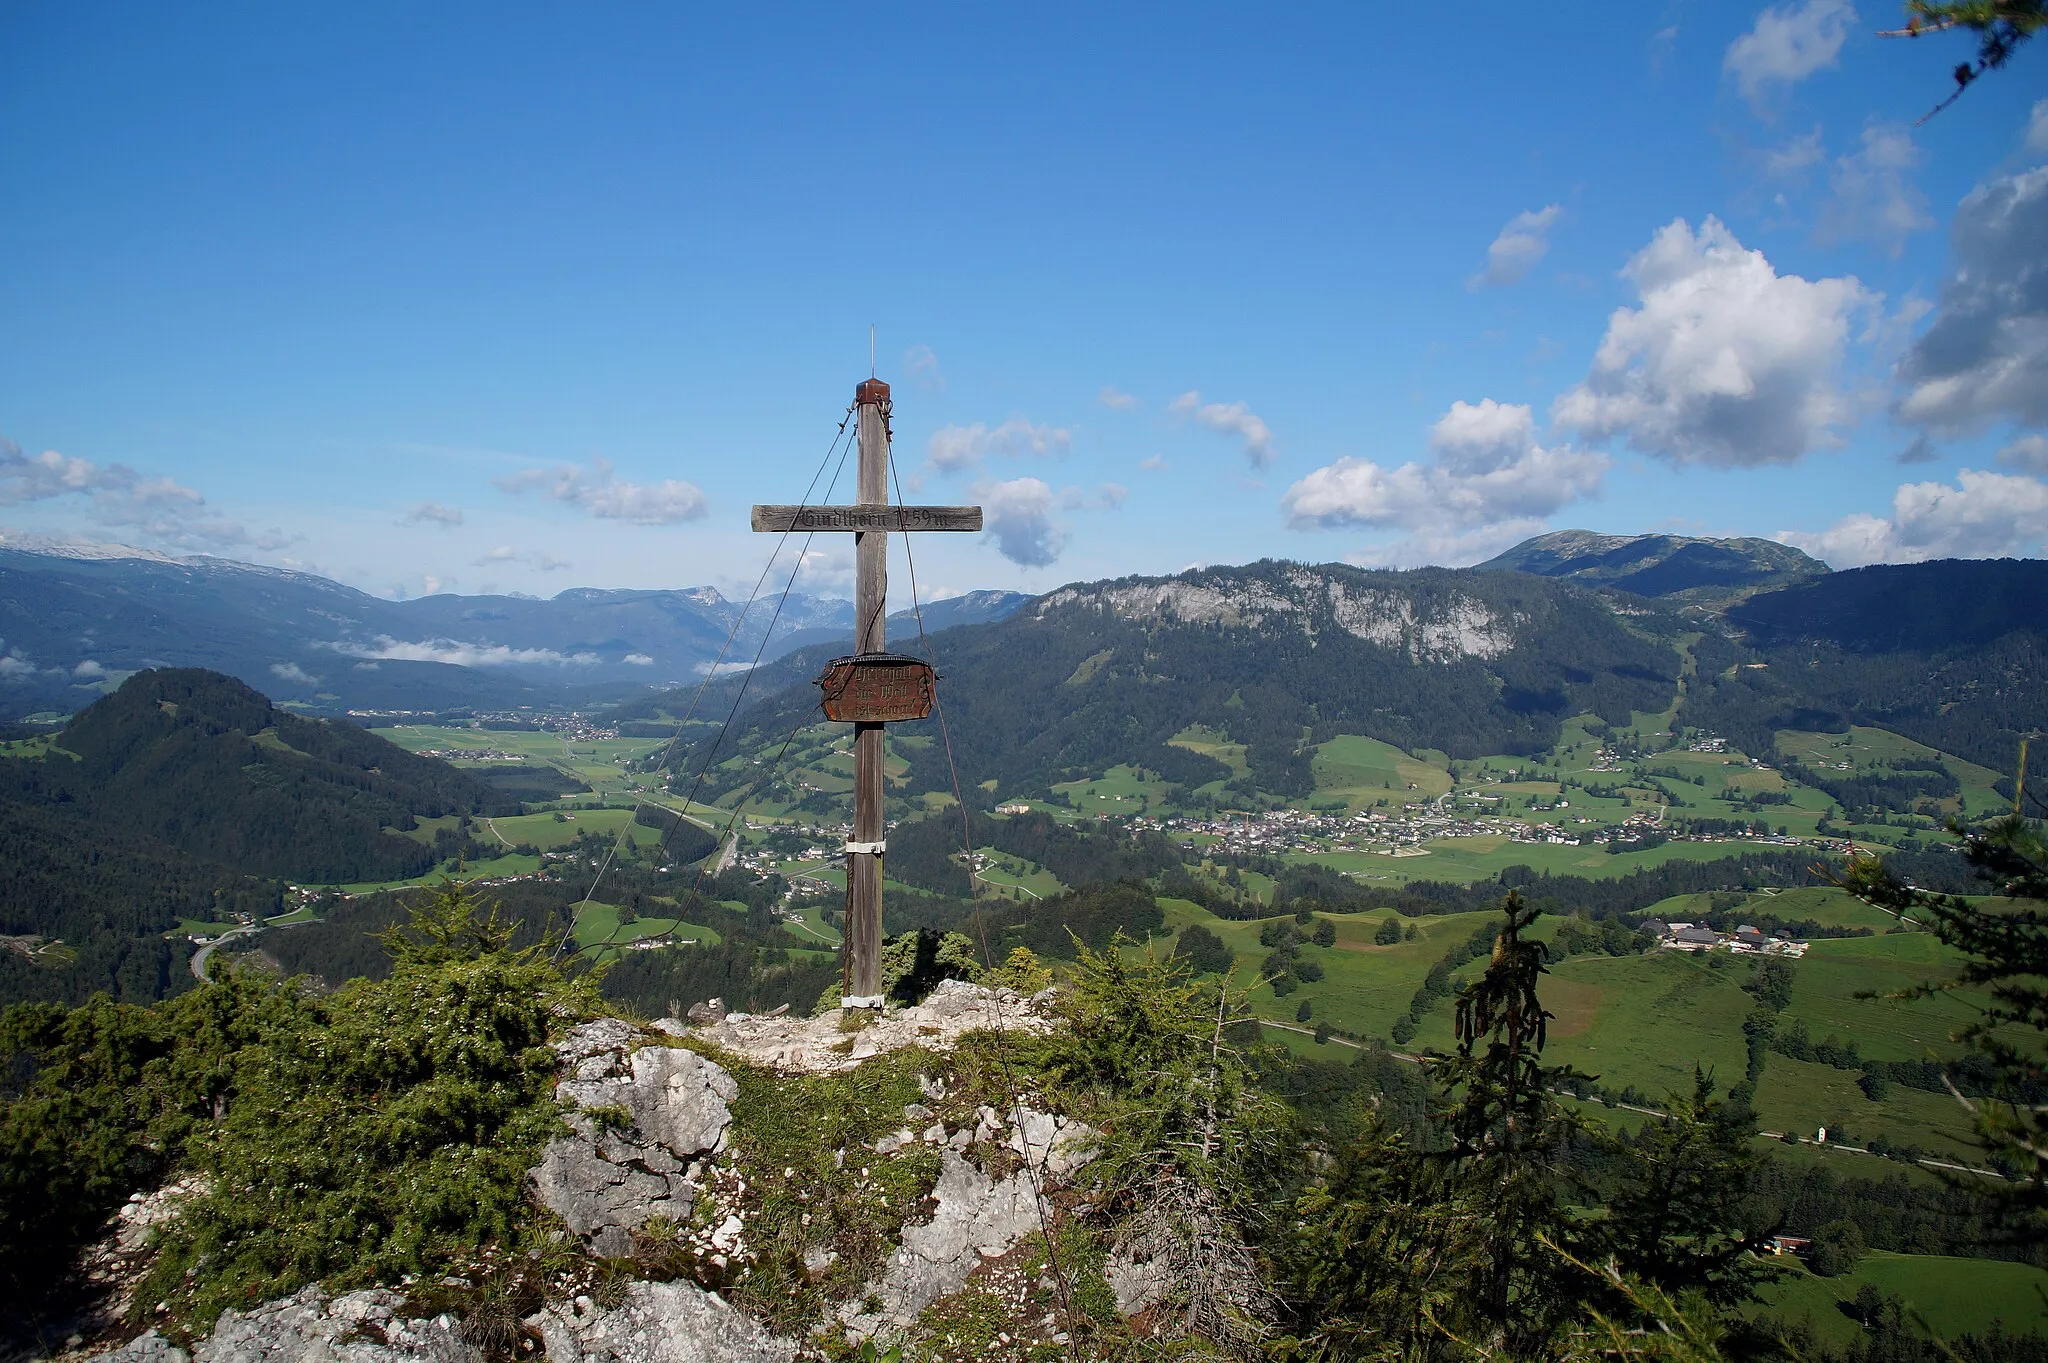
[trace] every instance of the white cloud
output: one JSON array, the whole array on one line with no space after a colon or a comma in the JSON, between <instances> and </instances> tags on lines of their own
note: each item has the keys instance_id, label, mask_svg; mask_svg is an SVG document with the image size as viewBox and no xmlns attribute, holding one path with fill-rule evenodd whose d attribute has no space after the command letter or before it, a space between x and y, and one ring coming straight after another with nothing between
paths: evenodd
<instances>
[{"instance_id":1,"label":"white cloud","mask_svg":"<svg viewBox=\"0 0 2048 1363\"><path fill-rule=\"evenodd\" d=\"M671 525L701 518L708 510L704 493L692 483L672 479L645 485L618 480L609 460L596 459L591 470L567 463L552 469L530 469L495 480L498 488L514 495L535 488L553 500L580 507L594 518L620 520L643 525Z\"/></svg>"},{"instance_id":2,"label":"white cloud","mask_svg":"<svg viewBox=\"0 0 2048 1363\"><path fill-rule=\"evenodd\" d=\"M2033 434L2018 438L1999 450L1997 456L1998 462L2007 467L2031 473L2048 474L2048 436Z\"/></svg>"},{"instance_id":3,"label":"white cloud","mask_svg":"<svg viewBox=\"0 0 2048 1363\"><path fill-rule=\"evenodd\" d=\"M1468 281L1468 287L1475 290L1490 286L1506 286L1520 281L1546 254L1549 246L1548 233L1562 212L1561 205L1551 204L1541 209L1519 213L1503 227L1489 247L1486 270Z\"/></svg>"},{"instance_id":4,"label":"white cloud","mask_svg":"<svg viewBox=\"0 0 2048 1363\"><path fill-rule=\"evenodd\" d=\"M282 680L307 686L318 685L320 678L308 673L295 662L281 662L270 665L269 671Z\"/></svg>"},{"instance_id":5,"label":"white cloud","mask_svg":"<svg viewBox=\"0 0 2048 1363\"><path fill-rule=\"evenodd\" d=\"M1141 461L1138 467L1143 471L1154 472L1164 471L1170 468L1170 464L1163 455L1155 454Z\"/></svg>"},{"instance_id":6,"label":"white cloud","mask_svg":"<svg viewBox=\"0 0 2048 1363\"><path fill-rule=\"evenodd\" d=\"M465 515L461 509L436 502L429 501L416 504L402 519L401 524L410 525L429 523L448 528L463 525Z\"/></svg>"},{"instance_id":7,"label":"white cloud","mask_svg":"<svg viewBox=\"0 0 2048 1363\"><path fill-rule=\"evenodd\" d=\"M38 669L26 659L12 653L0 655L0 679L19 679L34 675Z\"/></svg>"},{"instance_id":8,"label":"white cloud","mask_svg":"<svg viewBox=\"0 0 2048 1363\"><path fill-rule=\"evenodd\" d=\"M1190 418L1206 428L1242 440L1244 454L1255 469L1263 469L1277 458L1272 432L1264 420L1250 411L1243 401L1227 403L1202 403L1199 392L1190 390L1174 400L1168 410L1178 416Z\"/></svg>"},{"instance_id":9,"label":"white cloud","mask_svg":"<svg viewBox=\"0 0 2048 1363\"><path fill-rule=\"evenodd\" d=\"M2027 151L2037 153L2048 153L2048 99L2043 99L2033 104L2027 130L2024 136L2024 147Z\"/></svg>"},{"instance_id":10,"label":"white cloud","mask_svg":"<svg viewBox=\"0 0 2048 1363\"><path fill-rule=\"evenodd\" d=\"M1921 157L1907 127L1874 124L1863 129L1860 149L1836 159L1830 171L1830 195L1816 232L1822 241L1871 240L1896 259L1902 251L1905 236L1934 226L1925 196L1909 181L1909 173L1918 167Z\"/></svg>"},{"instance_id":11,"label":"white cloud","mask_svg":"<svg viewBox=\"0 0 2048 1363\"><path fill-rule=\"evenodd\" d=\"M341 642L322 645L350 657L365 659L433 662L464 666L534 665L539 664L587 666L601 662L599 655L586 651L569 654L550 649L524 648L442 639L403 641L379 634L370 644Z\"/></svg>"},{"instance_id":12,"label":"white cloud","mask_svg":"<svg viewBox=\"0 0 2048 1363\"><path fill-rule=\"evenodd\" d=\"M558 558L543 550L517 550L508 545L499 545L475 561L472 566L484 567L500 563L519 563L541 572L564 570L572 566L569 561Z\"/></svg>"},{"instance_id":13,"label":"white cloud","mask_svg":"<svg viewBox=\"0 0 2048 1363\"><path fill-rule=\"evenodd\" d=\"M1635 285L1642 306L1615 310L1586 380L1560 396L1552 407L1552 420L1595 441L1619 437L1638 450L1675 463L1735 467L1790 463L1814 449L1840 443L1835 427L1855 416L1836 379L1857 314L1876 309L1883 299L1852 276L1814 280L1777 273L1760 251L1747 250L1717 218L1709 216L1696 235L1682 218L1664 227L1622 272Z\"/></svg>"},{"instance_id":14,"label":"white cloud","mask_svg":"<svg viewBox=\"0 0 2048 1363\"><path fill-rule=\"evenodd\" d=\"M98 661L91 659L85 659L78 663L72 670L72 676L84 679L94 679L102 677L106 674L106 669Z\"/></svg>"},{"instance_id":15,"label":"white cloud","mask_svg":"<svg viewBox=\"0 0 2048 1363\"><path fill-rule=\"evenodd\" d=\"M1122 485L1114 483L1105 483L1092 492L1082 488L1070 486L1059 490L1056 499L1057 508L1063 510L1118 510L1128 498L1128 489Z\"/></svg>"},{"instance_id":16,"label":"white cloud","mask_svg":"<svg viewBox=\"0 0 2048 1363\"><path fill-rule=\"evenodd\" d=\"M2000 420L2031 427L2048 426L2048 248L2048 166L1981 185L1960 203L1951 228L1953 267L1941 290L1935 320L1902 357L1895 375L1900 391L1893 410L1898 420L1949 435L1964 434Z\"/></svg>"},{"instance_id":17,"label":"white cloud","mask_svg":"<svg viewBox=\"0 0 2048 1363\"><path fill-rule=\"evenodd\" d=\"M943 389L947 384L937 356L930 346L921 343L912 346L905 351L902 362L905 376L911 382L922 388L933 390Z\"/></svg>"},{"instance_id":18,"label":"white cloud","mask_svg":"<svg viewBox=\"0 0 2048 1363\"><path fill-rule=\"evenodd\" d=\"M623 663L636 666L652 666L655 660L651 655L635 652L626 654L622 659Z\"/></svg>"},{"instance_id":19,"label":"white cloud","mask_svg":"<svg viewBox=\"0 0 2048 1363\"><path fill-rule=\"evenodd\" d=\"M1393 552L1406 560L1448 561L1440 555L1491 546L1496 549L1534 532L1530 528L1571 501L1597 495L1610 461L1605 454L1563 446L1546 448L1536 441L1531 408L1486 399L1475 405L1456 401L1430 431L1435 463L1410 462L1395 468L1351 456L1314 471L1288 489L1280 503L1292 528L1400 528L1411 533L1405 545L1366 552L1369 557Z\"/></svg>"},{"instance_id":20,"label":"white cloud","mask_svg":"<svg viewBox=\"0 0 2048 1363\"><path fill-rule=\"evenodd\" d=\"M1773 90L1795 84L1821 69L1834 67L1857 11L1845 0L1806 0L1802 5L1765 8L1750 31L1735 40L1724 54L1723 72L1734 78L1744 98L1756 106Z\"/></svg>"},{"instance_id":21,"label":"white cloud","mask_svg":"<svg viewBox=\"0 0 2048 1363\"><path fill-rule=\"evenodd\" d=\"M1025 567L1043 567L1055 562L1069 540L1067 530L1051 520L1056 496L1048 484L1037 478L1025 477L978 488L977 497L983 506L985 531L994 538L1000 554Z\"/></svg>"},{"instance_id":22,"label":"white cloud","mask_svg":"<svg viewBox=\"0 0 2048 1363\"><path fill-rule=\"evenodd\" d=\"M1517 519L1484 526L1471 531L1422 533L1405 536L1387 544L1370 546L1345 554L1345 561L1361 568L1405 568L1433 565L1459 567L1481 562L1545 530L1545 522L1538 519Z\"/></svg>"},{"instance_id":23,"label":"white cloud","mask_svg":"<svg viewBox=\"0 0 2048 1363\"><path fill-rule=\"evenodd\" d=\"M928 445L928 460L939 469L952 471L976 465L989 455L1060 457L1068 453L1071 446L1071 432L1067 428L1035 424L1020 416L1014 416L992 429L982 422L966 426L950 424L941 428L931 436Z\"/></svg>"},{"instance_id":24,"label":"white cloud","mask_svg":"<svg viewBox=\"0 0 2048 1363\"><path fill-rule=\"evenodd\" d=\"M1826 154L1821 128L1816 127L1808 133L1793 139L1781 147L1764 151L1761 158L1762 167L1766 176L1779 179L1799 177L1823 160Z\"/></svg>"},{"instance_id":25,"label":"white cloud","mask_svg":"<svg viewBox=\"0 0 2048 1363\"><path fill-rule=\"evenodd\" d=\"M130 528L155 541L183 548L216 549L249 543L251 537L243 526L209 512L202 494L167 477L145 475L119 462L99 466L86 459L48 450L31 458L13 442L0 436L0 507L79 495L89 500L93 519L103 525Z\"/></svg>"},{"instance_id":26,"label":"white cloud","mask_svg":"<svg viewBox=\"0 0 2048 1363\"><path fill-rule=\"evenodd\" d=\"M2036 478L1962 469L1954 486L1933 482L1900 485L1896 491L1889 519L1857 513L1818 533L1780 532L1778 539L1820 557L1836 568L1948 558L1981 558L2039 555L2048 536L2048 485Z\"/></svg>"},{"instance_id":27,"label":"white cloud","mask_svg":"<svg viewBox=\"0 0 2048 1363\"><path fill-rule=\"evenodd\" d=\"M1134 410L1140 405L1140 401L1136 396L1121 391L1111 385L1104 385L1099 392L1097 400L1102 406L1115 410Z\"/></svg>"}]
</instances>

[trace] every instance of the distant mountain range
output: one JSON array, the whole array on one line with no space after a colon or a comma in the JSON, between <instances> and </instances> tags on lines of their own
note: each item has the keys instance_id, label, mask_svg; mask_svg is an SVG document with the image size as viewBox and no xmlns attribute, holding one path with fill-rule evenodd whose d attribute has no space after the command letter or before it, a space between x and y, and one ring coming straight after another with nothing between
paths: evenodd
<instances>
[{"instance_id":1,"label":"distant mountain range","mask_svg":"<svg viewBox=\"0 0 2048 1363\"><path fill-rule=\"evenodd\" d=\"M1760 588L1806 580L1830 572L1827 565L1790 546L1758 538L1710 539L1657 534L1618 536L1580 530L1565 530L1534 537L1477 566L1478 571L1512 571L1573 581L1582 585L1610 587L1643 596L1691 601L1745 596Z\"/></svg>"},{"instance_id":2,"label":"distant mountain range","mask_svg":"<svg viewBox=\"0 0 2048 1363\"><path fill-rule=\"evenodd\" d=\"M78 710L128 673L150 667L196 665L236 676L279 700L320 709L433 710L603 703L694 678L715 661L743 608L709 587L653 591L574 588L547 600L507 595L439 595L394 603L318 576L207 557L178 558L121 546L78 546L10 534L0 537L0 719ZM764 657L852 633L850 602L791 593ZM927 629L999 618L1029 598L1019 592L981 591L924 605ZM747 612L726 661L751 662L774 611L770 600Z\"/></svg>"},{"instance_id":3,"label":"distant mountain range","mask_svg":"<svg viewBox=\"0 0 2048 1363\"><path fill-rule=\"evenodd\" d=\"M1540 751L1556 741L1562 719L1589 711L1620 727L1678 704L1678 722L1720 733L1757 757L1772 754L1776 730L1881 726L2004 773L2011 771L2020 735L2048 726L2048 561L1950 561L1829 573L1782 558L1790 584L1765 582L1742 600L1698 579L1658 600L1557 572L1425 569L1396 573L1274 562L1065 586L997 623L951 631L934 639L951 737L965 784L993 781L1002 796L1130 763L1191 785L1218 778L1222 764L1168 741L1194 724L1243 745L1251 786L1285 796L1308 790L1313 747L1343 732L1460 757ZM817 705L810 681L829 650L799 650L755 675L738 732L723 738L719 781L750 781L754 768L731 757L777 743ZM911 766L904 794L950 788L940 744L904 749ZM709 738L675 756L678 769L695 772ZM1534 562L1555 570L1570 557L1554 548ZM1688 546L1653 546L1668 565ZM1711 586L1713 602L1685 595Z\"/></svg>"}]
</instances>

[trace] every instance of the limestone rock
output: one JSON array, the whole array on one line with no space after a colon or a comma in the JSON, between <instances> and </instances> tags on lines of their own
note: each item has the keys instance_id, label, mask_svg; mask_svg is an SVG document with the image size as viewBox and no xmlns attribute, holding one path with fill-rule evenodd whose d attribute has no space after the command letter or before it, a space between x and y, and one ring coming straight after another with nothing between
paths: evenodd
<instances>
[{"instance_id":1,"label":"limestone rock","mask_svg":"<svg viewBox=\"0 0 2048 1363\"><path fill-rule=\"evenodd\" d=\"M773 1335L718 1296L684 1282L658 1283L635 1281L628 1286L623 1303L609 1310L581 1301L574 1307L551 1309L527 1320L543 1335L549 1363L792 1363L796 1342Z\"/></svg>"},{"instance_id":2,"label":"limestone rock","mask_svg":"<svg viewBox=\"0 0 2048 1363\"><path fill-rule=\"evenodd\" d=\"M868 1294L857 1294L840 1315L850 1334L864 1338L886 1328L909 1326L929 1304L961 1288L983 1259L1002 1256L1040 1225L1039 1182L1031 1170L1020 1171L1001 1180L992 1180L949 1148L942 1152L942 1172L933 1193L937 1206L929 1223L905 1228L900 1244L871 1293L882 1303L879 1312L863 1313L859 1304Z\"/></svg>"},{"instance_id":3,"label":"limestone rock","mask_svg":"<svg viewBox=\"0 0 2048 1363\"><path fill-rule=\"evenodd\" d=\"M100 1363L273 1363L277 1360L318 1360L322 1363L480 1363L478 1352L462 1339L457 1323L445 1316L425 1320L400 1318L401 1297L387 1290L359 1291L330 1299L320 1287L310 1285L294 1296L264 1304L248 1312L224 1311L210 1336L196 1344L190 1354L171 1345L153 1331L100 1358Z\"/></svg>"},{"instance_id":4,"label":"limestone rock","mask_svg":"<svg viewBox=\"0 0 2048 1363\"><path fill-rule=\"evenodd\" d=\"M555 1089L558 1099L583 1110L570 1118L576 1133L552 1142L532 1175L539 1198L601 1255L618 1256L630 1251L630 1232L657 1214L684 1222L693 1206L697 1189L683 1174L692 1156L722 1149L738 1087L729 1072L694 1052L657 1044L632 1048L642 1035L636 1027L616 1019L604 1019L577 1027L554 1046L566 1073Z\"/></svg>"},{"instance_id":5,"label":"limestone rock","mask_svg":"<svg viewBox=\"0 0 2048 1363\"><path fill-rule=\"evenodd\" d=\"M1045 1012L1052 996L1048 993L1027 998L1012 990L949 980L941 982L921 1004L892 1011L882 1010L869 1025L850 1035L843 1031L837 1010L818 1018L732 1015L698 1032L741 1057L784 1073L830 1073L852 1068L867 1058L912 1045L946 1051L967 1031L986 1029L1042 1033L1051 1026ZM943 1085L926 1096L943 1096Z\"/></svg>"}]
</instances>

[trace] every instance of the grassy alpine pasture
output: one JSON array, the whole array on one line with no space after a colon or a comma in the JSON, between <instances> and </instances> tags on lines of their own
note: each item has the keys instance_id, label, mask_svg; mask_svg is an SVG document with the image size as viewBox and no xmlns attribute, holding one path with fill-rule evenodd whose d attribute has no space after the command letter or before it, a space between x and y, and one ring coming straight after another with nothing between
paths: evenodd
<instances>
[{"instance_id":1,"label":"grassy alpine pasture","mask_svg":"<svg viewBox=\"0 0 2048 1363\"><path fill-rule=\"evenodd\" d=\"M665 746L665 740L639 738L571 741L556 732L471 729L466 726L406 725L378 728L372 731L407 750L465 753L489 750L516 754L527 762L553 767L590 785L598 795L568 796L562 803L567 804L641 790L647 786L647 779L624 768L624 763L638 761ZM457 766L487 771L508 766L503 761L451 757Z\"/></svg>"},{"instance_id":2,"label":"grassy alpine pasture","mask_svg":"<svg viewBox=\"0 0 2048 1363\"><path fill-rule=\"evenodd\" d=\"M1917 1317L1936 1338L1985 1333L1996 1321L2009 1332L2048 1331L2048 1271L2026 1264L2005 1261L1871 1251L1849 1272L1833 1279L1817 1277L1789 1259L1782 1262L1782 1277L1766 1289L1759 1319L1808 1324L1821 1339L1838 1346L1858 1339L1863 1331L1855 1319L1842 1309L1866 1283L1902 1300L1909 1317Z\"/></svg>"},{"instance_id":3,"label":"grassy alpine pasture","mask_svg":"<svg viewBox=\"0 0 2048 1363\"><path fill-rule=\"evenodd\" d=\"M1695 1066L1712 1072L1724 1090L1744 1078L1747 1054L1743 1025L1757 1001L1745 988L1755 969L1753 961L1727 954L1654 953L1618 956L1584 953L1553 962L1539 992L1552 1017L1545 1061L1573 1065L1616 1093L1631 1088L1651 1101L1689 1091ZM1930 935L1912 934L1815 941L1805 961L1794 962L1793 1002L1780 1021L1804 1020L1814 1041L1830 1033L1853 1039L1873 1059L1957 1054L1947 1037L1965 1004L1947 1000L1909 1003L1859 999L1856 994L1938 977L1953 961ZM1380 946L1374 936L1388 912L1327 916L1336 930L1333 946L1299 948L1324 973L1283 996L1264 983L1251 988L1252 1009L1263 1019L1297 1026L1322 1022L1354 1037L1388 1039L1433 965L1456 945L1497 918L1491 911L1399 920L1404 940ZM1754 1102L1762 1128L1811 1138L1819 1126L1860 1145L1879 1136L1973 1168L1979 1162L1963 1109L1945 1096L1893 1083L1878 1101L1858 1087L1859 1073L1771 1053ZM1240 981L1256 979L1268 952L1259 939L1263 922L1222 920L1189 900L1162 898L1169 934L1195 923L1211 930L1233 951ZM1408 1048L1450 1051L1454 1046L1452 1001L1445 997L1427 1011ZM1453 984L1464 984L1483 964L1476 960L1454 971ZM1561 920L1539 919L1535 936L1552 937ZM1311 1011L1306 1023L1297 1016L1304 1001Z\"/></svg>"},{"instance_id":4,"label":"grassy alpine pasture","mask_svg":"<svg viewBox=\"0 0 2048 1363\"><path fill-rule=\"evenodd\" d=\"M1382 741L1355 735L1340 735L1319 746L1312 760L1316 802L1344 798L1354 810L1385 800L1396 806L1407 801L1436 798L1453 788L1450 773L1442 768L1420 760Z\"/></svg>"},{"instance_id":5,"label":"grassy alpine pasture","mask_svg":"<svg viewBox=\"0 0 2048 1363\"><path fill-rule=\"evenodd\" d=\"M716 929L651 912L637 916L631 924L619 923L620 905L592 901L581 906L575 920L572 937L575 946L592 963L615 959L634 942L673 933L679 938L692 939L700 945L716 945L722 940Z\"/></svg>"}]
</instances>

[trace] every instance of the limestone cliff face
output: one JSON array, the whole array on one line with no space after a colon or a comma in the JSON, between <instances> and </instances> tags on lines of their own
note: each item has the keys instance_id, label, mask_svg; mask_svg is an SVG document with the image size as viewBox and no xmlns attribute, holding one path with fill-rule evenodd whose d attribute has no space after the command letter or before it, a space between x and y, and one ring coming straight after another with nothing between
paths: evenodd
<instances>
[{"instance_id":1,"label":"limestone cliff face","mask_svg":"<svg viewBox=\"0 0 2048 1363\"><path fill-rule=\"evenodd\" d=\"M1371 573L1336 565L1306 566L1259 563L1245 568L1198 570L1173 579L1128 581L1071 586L1046 595L1035 608L1037 618L1048 619L1071 610L1092 610L1141 624L1193 624L1235 629L1288 628L1312 636L1331 629L1403 654L1416 664L1497 658L1515 648L1534 620L1528 610L1491 602L1444 574Z\"/></svg>"}]
</instances>

